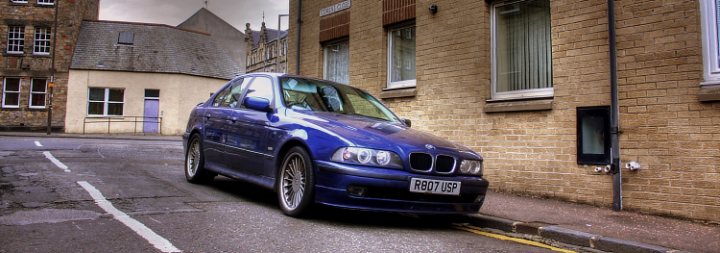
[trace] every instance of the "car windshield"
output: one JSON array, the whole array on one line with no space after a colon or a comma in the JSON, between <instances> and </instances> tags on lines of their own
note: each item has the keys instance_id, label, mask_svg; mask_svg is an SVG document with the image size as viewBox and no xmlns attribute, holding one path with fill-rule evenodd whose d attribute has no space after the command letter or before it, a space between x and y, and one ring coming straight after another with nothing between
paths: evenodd
<instances>
[{"instance_id":1,"label":"car windshield","mask_svg":"<svg viewBox=\"0 0 720 253\"><path fill-rule=\"evenodd\" d=\"M304 110L311 111L330 112L348 115L357 115L395 122L399 122L396 116L379 101L364 91L349 86L309 79L287 77L281 79L283 94L283 99L286 106L295 110Z\"/></svg>"}]
</instances>

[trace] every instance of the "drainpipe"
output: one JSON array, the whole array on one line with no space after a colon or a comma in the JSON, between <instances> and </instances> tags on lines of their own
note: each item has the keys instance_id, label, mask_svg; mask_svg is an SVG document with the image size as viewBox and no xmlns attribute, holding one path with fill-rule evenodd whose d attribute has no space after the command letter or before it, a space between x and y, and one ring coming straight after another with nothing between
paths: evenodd
<instances>
[{"instance_id":1,"label":"drainpipe","mask_svg":"<svg viewBox=\"0 0 720 253\"><path fill-rule=\"evenodd\" d=\"M619 138L619 105L618 96L616 42L615 14L614 9L614 0L607 0L608 11L609 51L611 92L611 113L610 117L611 149L611 167L613 178L613 211L622 211L622 179L620 165Z\"/></svg>"},{"instance_id":2,"label":"drainpipe","mask_svg":"<svg viewBox=\"0 0 720 253\"><path fill-rule=\"evenodd\" d=\"M295 0L297 1L297 5L296 6L297 10L296 15L297 15L296 22L296 27L297 31L296 36L296 54L295 58L296 64L296 74L300 76L300 51L301 41L300 43L301 37L301 25L302 21L301 17L302 13L302 5L301 0Z\"/></svg>"}]
</instances>

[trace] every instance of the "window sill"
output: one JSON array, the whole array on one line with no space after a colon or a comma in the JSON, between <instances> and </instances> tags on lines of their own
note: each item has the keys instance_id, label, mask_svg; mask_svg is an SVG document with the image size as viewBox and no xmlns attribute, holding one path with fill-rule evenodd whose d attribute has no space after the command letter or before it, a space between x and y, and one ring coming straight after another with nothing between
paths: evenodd
<instances>
[{"instance_id":1,"label":"window sill","mask_svg":"<svg viewBox=\"0 0 720 253\"><path fill-rule=\"evenodd\" d=\"M102 119L111 118L109 119L116 118L124 118L124 116L116 115L87 115L86 118L98 119Z\"/></svg>"},{"instance_id":2,"label":"window sill","mask_svg":"<svg viewBox=\"0 0 720 253\"><path fill-rule=\"evenodd\" d=\"M381 91L380 96L381 99L397 98L408 97L415 97L417 93L416 88L414 87L409 87L407 88L406 88L385 89Z\"/></svg>"},{"instance_id":3,"label":"window sill","mask_svg":"<svg viewBox=\"0 0 720 253\"><path fill-rule=\"evenodd\" d=\"M700 90L698 94L698 100L701 102L709 102L720 101L720 85L716 84L714 85L704 85L700 87Z\"/></svg>"},{"instance_id":4,"label":"window sill","mask_svg":"<svg viewBox=\"0 0 720 253\"><path fill-rule=\"evenodd\" d=\"M487 113L508 112L536 111L552 110L553 102L553 97L546 97L546 98L518 100L487 100L483 110Z\"/></svg>"}]
</instances>

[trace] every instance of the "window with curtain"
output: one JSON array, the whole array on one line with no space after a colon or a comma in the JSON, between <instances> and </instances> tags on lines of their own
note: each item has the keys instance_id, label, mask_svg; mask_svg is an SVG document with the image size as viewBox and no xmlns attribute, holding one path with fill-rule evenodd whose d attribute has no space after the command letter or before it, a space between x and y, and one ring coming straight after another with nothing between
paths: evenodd
<instances>
[{"instance_id":1,"label":"window with curtain","mask_svg":"<svg viewBox=\"0 0 720 253\"><path fill-rule=\"evenodd\" d=\"M349 41L347 40L342 41L326 45L324 48L324 79L345 84L349 84Z\"/></svg>"},{"instance_id":2,"label":"window with curtain","mask_svg":"<svg viewBox=\"0 0 720 253\"><path fill-rule=\"evenodd\" d=\"M388 34L388 88L398 88L415 86L416 74L416 68L415 64L416 56L416 30L414 24L411 26L407 26L394 29L389 29Z\"/></svg>"},{"instance_id":3,"label":"window with curtain","mask_svg":"<svg viewBox=\"0 0 720 253\"><path fill-rule=\"evenodd\" d=\"M704 80L700 85L715 85L720 84L720 40L717 38L720 33L720 1L716 0L699 1L700 5L701 23L703 51Z\"/></svg>"},{"instance_id":4,"label":"window with curtain","mask_svg":"<svg viewBox=\"0 0 720 253\"><path fill-rule=\"evenodd\" d=\"M524 1L506 2L495 4L493 8L493 99L552 96L552 71L550 9L549 0L526 0Z\"/></svg>"}]
</instances>

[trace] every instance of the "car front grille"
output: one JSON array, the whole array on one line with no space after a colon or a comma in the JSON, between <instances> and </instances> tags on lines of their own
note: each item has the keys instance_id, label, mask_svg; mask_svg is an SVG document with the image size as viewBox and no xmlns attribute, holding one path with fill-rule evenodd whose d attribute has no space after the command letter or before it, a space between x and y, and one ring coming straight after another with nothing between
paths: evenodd
<instances>
[{"instance_id":1,"label":"car front grille","mask_svg":"<svg viewBox=\"0 0 720 253\"><path fill-rule=\"evenodd\" d=\"M411 153L409 157L410 165L412 170L416 171L425 172L429 172L433 171L440 174L449 174L453 172L456 164L456 161L454 157L446 155L438 155L434 157L430 154L424 153Z\"/></svg>"},{"instance_id":2,"label":"car front grille","mask_svg":"<svg viewBox=\"0 0 720 253\"><path fill-rule=\"evenodd\" d=\"M438 155L436 158L435 167L435 171L439 173L448 173L452 172L455 165L455 159L452 157L444 155Z\"/></svg>"},{"instance_id":3,"label":"car front grille","mask_svg":"<svg viewBox=\"0 0 720 253\"><path fill-rule=\"evenodd\" d=\"M410 156L410 163L411 167L413 170L422 171L426 172L431 170L432 166L432 160L433 160L431 155L423 153L411 153Z\"/></svg>"}]
</instances>

